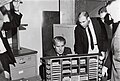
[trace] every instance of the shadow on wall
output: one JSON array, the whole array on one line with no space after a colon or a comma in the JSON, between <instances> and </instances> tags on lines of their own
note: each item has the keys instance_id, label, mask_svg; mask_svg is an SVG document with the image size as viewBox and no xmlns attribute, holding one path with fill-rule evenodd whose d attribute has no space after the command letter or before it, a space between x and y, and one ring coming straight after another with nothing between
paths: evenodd
<instances>
[{"instance_id":1,"label":"shadow on wall","mask_svg":"<svg viewBox=\"0 0 120 81\"><path fill-rule=\"evenodd\" d=\"M45 56L45 52L46 52L52 48L52 44L53 34L53 24L59 24L60 22L60 15L59 11L43 11L43 18L42 31L42 38L43 52L43 58Z\"/></svg>"}]
</instances>

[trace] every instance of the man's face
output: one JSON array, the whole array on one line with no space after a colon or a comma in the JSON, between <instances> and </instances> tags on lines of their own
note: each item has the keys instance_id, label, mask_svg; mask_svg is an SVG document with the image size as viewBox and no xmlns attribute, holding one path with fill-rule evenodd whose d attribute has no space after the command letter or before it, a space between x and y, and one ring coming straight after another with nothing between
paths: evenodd
<instances>
[{"instance_id":1,"label":"man's face","mask_svg":"<svg viewBox=\"0 0 120 81\"><path fill-rule=\"evenodd\" d=\"M103 19L104 19L104 18L107 13L108 12L104 12L100 13L100 18Z\"/></svg>"},{"instance_id":2,"label":"man's face","mask_svg":"<svg viewBox=\"0 0 120 81\"><path fill-rule=\"evenodd\" d=\"M79 21L81 25L85 28L88 26L89 22L88 18L84 17L86 16L80 15L79 17Z\"/></svg>"},{"instance_id":3,"label":"man's face","mask_svg":"<svg viewBox=\"0 0 120 81\"><path fill-rule=\"evenodd\" d=\"M17 9L18 11L20 4L20 2L23 2L20 0L14 0L13 3L13 4L16 10Z\"/></svg>"},{"instance_id":4,"label":"man's face","mask_svg":"<svg viewBox=\"0 0 120 81\"><path fill-rule=\"evenodd\" d=\"M116 0L114 1L109 5L107 6L107 10L109 14L110 14L114 21L115 22L116 22L120 21L120 0Z\"/></svg>"},{"instance_id":5,"label":"man's face","mask_svg":"<svg viewBox=\"0 0 120 81\"><path fill-rule=\"evenodd\" d=\"M63 41L59 41L58 43L57 41L55 46L54 44L55 51L59 54L63 54L64 50L64 48L65 46Z\"/></svg>"},{"instance_id":6,"label":"man's face","mask_svg":"<svg viewBox=\"0 0 120 81\"><path fill-rule=\"evenodd\" d=\"M10 3L9 3L5 5L4 5L7 10L10 10Z\"/></svg>"}]
</instances>

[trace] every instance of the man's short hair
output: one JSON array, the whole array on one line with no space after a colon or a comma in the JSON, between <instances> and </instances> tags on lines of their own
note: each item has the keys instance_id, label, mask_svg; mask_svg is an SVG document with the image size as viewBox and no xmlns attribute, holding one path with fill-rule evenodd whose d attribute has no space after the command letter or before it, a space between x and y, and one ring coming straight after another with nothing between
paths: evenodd
<instances>
[{"instance_id":1,"label":"man's short hair","mask_svg":"<svg viewBox=\"0 0 120 81\"><path fill-rule=\"evenodd\" d=\"M60 36L55 36L57 37L54 37L52 41L54 46L56 43L57 42L64 42L64 46L66 43L66 41L64 37Z\"/></svg>"},{"instance_id":2,"label":"man's short hair","mask_svg":"<svg viewBox=\"0 0 120 81\"><path fill-rule=\"evenodd\" d=\"M99 16L101 14L99 13L107 12L106 6L101 7L98 11Z\"/></svg>"},{"instance_id":3,"label":"man's short hair","mask_svg":"<svg viewBox=\"0 0 120 81\"><path fill-rule=\"evenodd\" d=\"M79 13L77 19L76 23L78 26L79 22L79 17L81 14L87 18L89 17L89 13L87 11L83 11Z\"/></svg>"},{"instance_id":4,"label":"man's short hair","mask_svg":"<svg viewBox=\"0 0 120 81\"><path fill-rule=\"evenodd\" d=\"M84 12L80 12L78 15L78 19L79 18L79 14L80 16L81 14L86 17L89 17L89 13L86 11L82 11Z\"/></svg>"}]
</instances>

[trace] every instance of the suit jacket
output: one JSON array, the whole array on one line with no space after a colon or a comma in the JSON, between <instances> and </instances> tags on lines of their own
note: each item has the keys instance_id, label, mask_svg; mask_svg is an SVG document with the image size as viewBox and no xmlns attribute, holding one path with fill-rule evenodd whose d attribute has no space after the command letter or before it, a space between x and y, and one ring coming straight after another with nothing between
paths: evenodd
<instances>
[{"instance_id":1,"label":"suit jacket","mask_svg":"<svg viewBox=\"0 0 120 81\"><path fill-rule=\"evenodd\" d=\"M16 61L14 57L14 55L8 42L7 37L3 37L1 30L0 32L0 36L7 51L5 53L0 55L0 60L2 64L4 69L9 72L10 72L9 64L13 64L13 66ZM13 29L19 27L19 26L21 22L22 14L20 13L19 15L14 12L12 12L12 20L9 21L11 22L4 22L3 25L2 30L8 31Z\"/></svg>"},{"instance_id":2,"label":"suit jacket","mask_svg":"<svg viewBox=\"0 0 120 81\"><path fill-rule=\"evenodd\" d=\"M12 64L14 64L16 62L12 51L7 39L6 37L5 39L0 31L0 36L6 49L8 53L8 55L10 59L9 63L10 62ZM2 58L1 57L1 59L2 59Z\"/></svg>"},{"instance_id":3,"label":"suit jacket","mask_svg":"<svg viewBox=\"0 0 120 81\"><path fill-rule=\"evenodd\" d=\"M109 55L112 57L112 60L111 60L111 58L107 59L110 60L110 63L112 61L112 73L111 77L111 81L120 81L120 23L117 28L113 38L112 41L111 45L112 55ZM108 63L108 62L107 61L107 63ZM109 67L109 66L108 65L108 67Z\"/></svg>"},{"instance_id":4,"label":"suit jacket","mask_svg":"<svg viewBox=\"0 0 120 81\"><path fill-rule=\"evenodd\" d=\"M88 39L85 29L79 24L78 24L75 29L74 33L75 37L75 41L74 48L75 53L79 54L88 53ZM99 51L100 51L104 50L102 46L102 42L101 29L100 22L99 24L98 18L91 18L91 19L93 26L95 32L98 45L98 47Z\"/></svg>"},{"instance_id":5,"label":"suit jacket","mask_svg":"<svg viewBox=\"0 0 120 81\"><path fill-rule=\"evenodd\" d=\"M104 18L104 22L108 25L112 24L113 23L113 19L111 19L109 18L110 14L107 13L105 17Z\"/></svg>"},{"instance_id":6,"label":"suit jacket","mask_svg":"<svg viewBox=\"0 0 120 81\"><path fill-rule=\"evenodd\" d=\"M108 42L109 38L108 40L107 27L109 27L109 25L105 23L102 23L104 22L100 19L102 18L97 18L98 22L99 21L101 28L101 38L102 42L101 40L102 44L102 47L103 51L107 51L107 50L109 47L110 46ZM107 21L106 20L106 22L107 22Z\"/></svg>"},{"instance_id":7,"label":"suit jacket","mask_svg":"<svg viewBox=\"0 0 120 81\"><path fill-rule=\"evenodd\" d=\"M44 54L48 57L49 56L57 56L57 54L54 48L52 49L46 53ZM64 50L63 54L62 55L72 54L72 52L70 48L69 47L65 47Z\"/></svg>"}]
</instances>

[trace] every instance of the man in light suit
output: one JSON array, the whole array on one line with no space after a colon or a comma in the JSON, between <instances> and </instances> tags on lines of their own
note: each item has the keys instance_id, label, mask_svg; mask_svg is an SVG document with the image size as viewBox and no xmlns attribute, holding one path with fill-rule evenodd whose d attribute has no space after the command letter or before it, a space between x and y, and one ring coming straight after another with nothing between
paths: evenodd
<instances>
[{"instance_id":1,"label":"man in light suit","mask_svg":"<svg viewBox=\"0 0 120 81\"><path fill-rule=\"evenodd\" d=\"M98 20L98 18L90 18L88 13L86 12L82 12L78 14L78 20L77 25L74 32L75 34L75 40L74 49L75 53L80 54L89 53L87 54L92 53L102 53L102 55L101 59L104 59L105 51L106 53L107 49L103 47L103 42L105 42L101 40L103 40L102 37L101 31L102 31L100 24ZM90 32L89 34L88 28L90 29L91 33L92 36L90 38ZM92 41L91 39L92 37ZM93 45L93 49L92 47Z\"/></svg>"},{"instance_id":2,"label":"man in light suit","mask_svg":"<svg viewBox=\"0 0 120 81\"><path fill-rule=\"evenodd\" d=\"M107 10L109 14L110 14L114 21L114 23L118 23L117 28L113 36L111 44L111 52L108 56L108 58L107 58L102 71L103 76L108 75L107 73L108 67L109 69L112 64L111 77L111 81L120 81L120 14L119 16L120 12L120 10L119 3L120 5L120 0L114 0L109 2L111 3L107 5Z\"/></svg>"}]
</instances>

